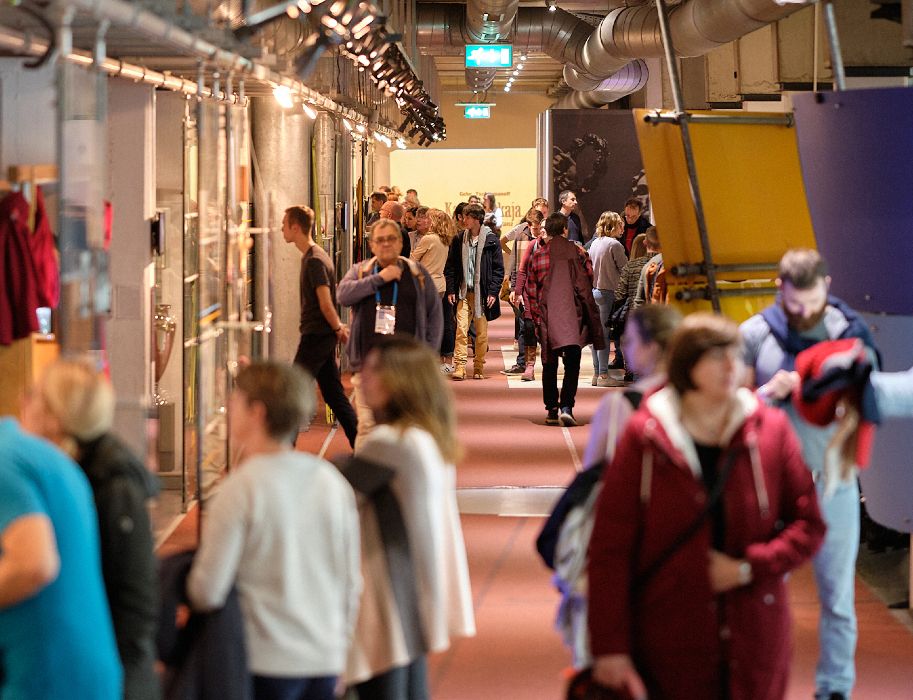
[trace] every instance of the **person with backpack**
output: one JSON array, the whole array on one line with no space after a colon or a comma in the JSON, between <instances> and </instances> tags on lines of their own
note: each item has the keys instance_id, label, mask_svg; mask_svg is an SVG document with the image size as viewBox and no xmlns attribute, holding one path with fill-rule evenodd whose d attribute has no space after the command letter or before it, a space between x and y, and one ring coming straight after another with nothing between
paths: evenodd
<instances>
[{"instance_id":1,"label":"person with backpack","mask_svg":"<svg viewBox=\"0 0 913 700\"><path fill-rule=\"evenodd\" d=\"M729 319L708 313L693 313L682 321L668 345L668 385L647 397L628 424L603 479L589 549L588 581L590 601L588 615L595 681L634 696L666 699L725 698L732 700L779 700L785 696L792 654L790 607L784 576L811 558L823 541L825 529L813 480L803 460L801 446L786 414L768 407L743 385L745 370L739 327Z\"/></svg>"},{"instance_id":2,"label":"person with backpack","mask_svg":"<svg viewBox=\"0 0 913 700\"><path fill-rule=\"evenodd\" d=\"M595 503L600 490L604 465L611 462L617 442L628 420L638 408L643 396L651 393L666 382L664 356L668 342L681 319L679 312L670 306L650 306L634 310L622 341L631 363L643 378L623 392L608 392L593 418L590 437L582 462L588 467L574 478L554 508L537 540L537 549L548 567L554 570L553 581L562 596L555 624L572 653L574 669L583 669L592 663L587 628L586 555L592 529Z\"/></svg>"}]
</instances>

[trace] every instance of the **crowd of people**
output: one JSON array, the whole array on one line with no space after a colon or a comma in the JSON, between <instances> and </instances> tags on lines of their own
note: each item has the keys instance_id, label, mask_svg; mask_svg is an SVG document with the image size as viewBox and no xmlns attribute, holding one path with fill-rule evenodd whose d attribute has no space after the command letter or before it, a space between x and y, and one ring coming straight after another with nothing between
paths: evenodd
<instances>
[{"instance_id":1,"label":"crowd of people","mask_svg":"<svg viewBox=\"0 0 913 700\"><path fill-rule=\"evenodd\" d=\"M709 313L682 316L668 303L660 240L636 198L601 216L591 237L580 224L574 192L561 192L556 212L541 198L509 232L493 193L471 198L448 213L388 187L370 195L368 257L338 277L332 259L314 239L314 211L303 205L286 209L281 234L301 253L299 345L292 364L254 361L238 370L228 407L230 439L239 460L207 501L199 546L179 578L177 597L188 603L190 619L158 619L162 595L147 505L158 486L140 461L111 432L115 405L109 380L88 364L63 359L51 365L23 400L21 422L0 420L0 698L158 698L190 685L186 671L159 673L163 629L193 645L238 639L249 683L219 696L273 700L331 700L345 689L358 700L421 700L429 697L426 656L476 632L467 562L456 497L456 467L461 453L450 381L487 378L488 322L499 317L503 300L513 313L517 358L503 373L531 381L539 357L546 425L578 426L574 410L583 349L591 345L595 387L610 387L592 419L583 472L565 493L538 542L563 597L558 620L577 667L589 669L594 682L636 698L774 700L785 695L792 653L785 574L811 559L822 606L816 698L849 699L855 682L854 566L860 533L856 466L866 464L867 422L913 413L913 374L880 372L873 339L856 313L830 294L826 264L814 250L791 250L779 261L777 302L740 325ZM299 430L316 411L312 377L354 451L332 463L293 448ZM347 397L335 351L342 344L352 376L353 400ZM203 633L211 623L225 626L217 635ZM559 358L565 375L558 389Z\"/></svg>"}]
</instances>

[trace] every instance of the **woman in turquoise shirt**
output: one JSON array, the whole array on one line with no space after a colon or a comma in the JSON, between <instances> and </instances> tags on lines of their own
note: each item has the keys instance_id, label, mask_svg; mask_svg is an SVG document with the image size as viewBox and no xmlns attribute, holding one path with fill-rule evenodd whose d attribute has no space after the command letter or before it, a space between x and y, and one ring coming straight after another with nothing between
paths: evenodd
<instances>
[{"instance_id":1,"label":"woman in turquoise shirt","mask_svg":"<svg viewBox=\"0 0 913 700\"><path fill-rule=\"evenodd\" d=\"M24 433L14 420L0 419L0 700L114 700L121 696L122 674L101 574L97 522L90 487L80 468L50 443Z\"/></svg>"}]
</instances>

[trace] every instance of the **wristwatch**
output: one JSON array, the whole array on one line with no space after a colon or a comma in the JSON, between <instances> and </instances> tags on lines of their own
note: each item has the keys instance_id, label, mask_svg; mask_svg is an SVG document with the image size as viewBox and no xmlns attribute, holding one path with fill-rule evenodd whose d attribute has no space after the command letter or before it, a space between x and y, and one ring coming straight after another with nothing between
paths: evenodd
<instances>
[{"instance_id":1,"label":"wristwatch","mask_svg":"<svg viewBox=\"0 0 913 700\"><path fill-rule=\"evenodd\" d=\"M746 559L739 564L738 575L739 573L739 584L743 586L750 584L753 579L753 573L751 564Z\"/></svg>"}]
</instances>

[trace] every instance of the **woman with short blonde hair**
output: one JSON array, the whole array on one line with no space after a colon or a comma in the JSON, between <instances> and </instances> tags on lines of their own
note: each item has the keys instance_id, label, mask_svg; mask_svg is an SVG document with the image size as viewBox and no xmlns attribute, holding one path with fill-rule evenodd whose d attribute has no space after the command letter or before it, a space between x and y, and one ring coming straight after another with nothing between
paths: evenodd
<instances>
[{"instance_id":1,"label":"woman with short blonde hair","mask_svg":"<svg viewBox=\"0 0 913 700\"><path fill-rule=\"evenodd\" d=\"M601 215L596 225L595 236L600 237L610 236L617 239L624 227L623 218L617 213L613 211L604 211Z\"/></svg>"},{"instance_id":2,"label":"woman with short blonde hair","mask_svg":"<svg viewBox=\"0 0 913 700\"><path fill-rule=\"evenodd\" d=\"M156 655L154 643L158 610L158 578L152 529L145 503L158 493L158 484L140 460L110 431L113 423L115 403L114 391L107 378L84 361L58 360L47 367L41 377L24 398L22 409L22 428L56 444L76 461L85 473L92 487L98 518L103 576L124 674L124 699L129 700L155 700L160 697L158 679L154 667Z\"/></svg>"}]
</instances>

